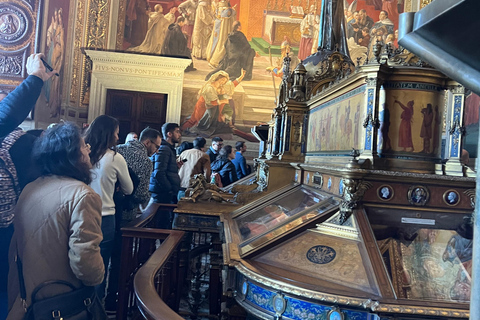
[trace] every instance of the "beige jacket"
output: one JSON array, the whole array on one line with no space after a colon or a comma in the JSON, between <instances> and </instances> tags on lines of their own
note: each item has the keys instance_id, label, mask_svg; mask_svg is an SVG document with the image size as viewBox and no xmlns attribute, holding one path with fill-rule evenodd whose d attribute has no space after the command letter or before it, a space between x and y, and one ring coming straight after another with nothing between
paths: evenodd
<instances>
[{"instance_id":1,"label":"beige jacket","mask_svg":"<svg viewBox=\"0 0 480 320\"><path fill-rule=\"evenodd\" d=\"M186 159L187 161L183 163L182 167L179 170L179 174L181 181L180 187L184 188L188 188L190 179L193 175L203 173L208 183L210 180L211 171L210 164L210 159L208 155L204 152L200 150L196 149L190 149L181 153L179 157L181 161L182 160Z\"/></svg>"},{"instance_id":2,"label":"beige jacket","mask_svg":"<svg viewBox=\"0 0 480 320\"><path fill-rule=\"evenodd\" d=\"M24 312L20 298L19 284L17 268L14 258L18 248L19 256L23 264L23 272L27 296L27 304L30 305L32 291L41 283L51 280L64 280L80 288L82 284L92 286L102 283L104 273L104 266L100 251L99 245L102 239L101 222L101 201L99 196L88 186L82 182L71 178L55 176L48 176L39 178L26 186L21 194L16 207L14 222L15 230L10 247L9 260L9 281L8 285L9 313L7 319L23 319ZM61 286L53 288L48 288L36 297L40 299L59 294L70 290Z\"/></svg>"}]
</instances>

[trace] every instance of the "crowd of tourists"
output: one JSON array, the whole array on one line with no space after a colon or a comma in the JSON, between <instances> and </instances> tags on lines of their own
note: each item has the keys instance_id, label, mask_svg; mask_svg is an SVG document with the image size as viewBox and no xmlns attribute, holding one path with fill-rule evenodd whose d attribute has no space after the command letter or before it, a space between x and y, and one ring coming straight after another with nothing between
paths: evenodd
<instances>
[{"instance_id":1,"label":"crowd of tourists","mask_svg":"<svg viewBox=\"0 0 480 320\"><path fill-rule=\"evenodd\" d=\"M240 141L234 146L224 145L221 137L213 137L211 146L207 149L205 137L198 137L191 142L182 142L179 124L165 123L160 131L147 127L138 135L133 132L129 133L124 144L119 144L119 121L108 115L100 115L83 132L75 123L67 122L52 125L46 130L24 131L18 127L35 105L44 84L56 71L47 71L42 61L43 54L34 54L29 57L26 65L29 76L0 102L0 235L1 239L0 254L1 291L8 292L8 319L25 319L40 311L43 303L60 306L55 311L59 319L75 313L82 319L82 314L99 319L107 319L106 311L114 313L116 309L121 248L121 228L133 220L151 203L174 204L184 196L192 177L202 173L207 180L222 186L226 186L249 174L250 170L243 155L247 148L245 142ZM172 225L171 211L159 216L159 228L170 229ZM71 307L70 303L80 302L80 307Z\"/></svg>"}]
</instances>

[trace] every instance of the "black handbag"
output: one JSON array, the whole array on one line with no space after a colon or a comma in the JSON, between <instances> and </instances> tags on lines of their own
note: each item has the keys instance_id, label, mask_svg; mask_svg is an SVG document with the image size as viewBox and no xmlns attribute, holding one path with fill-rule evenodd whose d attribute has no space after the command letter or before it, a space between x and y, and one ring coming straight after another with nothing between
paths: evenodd
<instances>
[{"instance_id":1,"label":"black handbag","mask_svg":"<svg viewBox=\"0 0 480 320\"><path fill-rule=\"evenodd\" d=\"M29 320L76 319L80 320L106 319L106 314L97 295L94 287L83 287L77 290L71 283L64 281L49 281L43 283L36 287L32 293L31 304L27 311L24 319ZM44 288L52 285L63 285L71 288L72 291L41 300L36 299L37 293Z\"/></svg>"},{"instance_id":2,"label":"black handbag","mask_svg":"<svg viewBox=\"0 0 480 320\"><path fill-rule=\"evenodd\" d=\"M87 286L78 289L70 283L62 280L48 281L37 286L33 291L31 295L31 303L26 312L24 320L105 320L107 317L103 306L95 291L95 287ZM57 286L59 285L69 287L72 291L53 296L45 299L37 300L36 295L43 289L49 286ZM24 307L26 307L26 293L21 262L17 255L16 259L19 274L20 290L21 297Z\"/></svg>"}]
</instances>

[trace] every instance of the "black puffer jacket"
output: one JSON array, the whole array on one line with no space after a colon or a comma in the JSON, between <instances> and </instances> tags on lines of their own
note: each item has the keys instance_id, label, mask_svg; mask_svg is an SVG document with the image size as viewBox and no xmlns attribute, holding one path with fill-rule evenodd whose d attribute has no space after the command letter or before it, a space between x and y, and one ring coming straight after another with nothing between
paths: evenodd
<instances>
[{"instance_id":1,"label":"black puffer jacket","mask_svg":"<svg viewBox=\"0 0 480 320\"><path fill-rule=\"evenodd\" d=\"M178 167L176 161L176 154L174 146L163 139L161 145L157 153L155 153L152 157L154 164L154 169L151 176L150 181L149 192L156 194L161 194L170 193L172 196L178 193L180 186L180 178L178 174Z\"/></svg>"},{"instance_id":2,"label":"black puffer jacket","mask_svg":"<svg viewBox=\"0 0 480 320\"><path fill-rule=\"evenodd\" d=\"M233 163L229 159L225 158L220 158L220 157L211 164L212 174L213 172L217 172L220 174L223 186L224 187L238 180L236 172L236 169Z\"/></svg>"}]
</instances>

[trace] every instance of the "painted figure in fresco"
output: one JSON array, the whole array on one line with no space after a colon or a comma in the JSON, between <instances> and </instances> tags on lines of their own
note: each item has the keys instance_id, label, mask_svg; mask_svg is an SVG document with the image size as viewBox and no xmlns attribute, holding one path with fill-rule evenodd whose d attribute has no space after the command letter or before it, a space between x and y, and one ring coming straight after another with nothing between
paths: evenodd
<instances>
[{"instance_id":1,"label":"painted figure in fresco","mask_svg":"<svg viewBox=\"0 0 480 320\"><path fill-rule=\"evenodd\" d=\"M389 108L387 103L385 103L383 109L380 113L380 131L381 135L380 140L380 145L382 149L382 151L386 151L391 150L391 142L389 137L390 119L390 113Z\"/></svg>"},{"instance_id":2,"label":"painted figure in fresco","mask_svg":"<svg viewBox=\"0 0 480 320\"><path fill-rule=\"evenodd\" d=\"M433 130L433 139L432 152L434 153L438 151L439 144L440 140L441 120L442 115L440 114L438 109L438 105L436 106L435 107L435 118L434 122L435 122Z\"/></svg>"},{"instance_id":3,"label":"painted figure in fresco","mask_svg":"<svg viewBox=\"0 0 480 320\"><path fill-rule=\"evenodd\" d=\"M411 149L407 151L414 151L412 136L411 131L411 124L414 112L414 107L413 109L414 102L413 100L409 101L406 106L396 99L394 103L399 104L403 111L401 115L401 122L399 127L399 131L398 146L404 150Z\"/></svg>"},{"instance_id":4,"label":"painted figure in fresco","mask_svg":"<svg viewBox=\"0 0 480 320\"><path fill-rule=\"evenodd\" d=\"M51 65L54 46L55 42L55 38L57 30L58 24L58 10L56 9L53 14L51 18L51 22L48 28L47 27L46 48L46 61ZM47 103L50 99L50 96L51 80L50 80L46 82L44 86L44 90Z\"/></svg>"},{"instance_id":5,"label":"painted figure in fresco","mask_svg":"<svg viewBox=\"0 0 480 320\"><path fill-rule=\"evenodd\" d=\"M198 95L198 99L193 112L191 116L182 124L181 129L186 131L188 128L190 132L210 132L214 133L217 128L222 126L225 127L226 122L229 110L226 110L231 108L229 96L233 93L233 88L235 87L242 81L245 71L242 71L242 75L234 81L230 81L228 73L220 71L212 75L200 90ZM229 106L225 108L228 104Z\"/></svg>"},{"instance_id":6,"label":"painted figure in fresco","mask_svg":"<svg viewBox=\"0 0 480 320\"><path fill-rule=\"evenodd\" d=\"M185 19L185 23L182 28L182 30L187 37L187 46L191 51L192 47L192 36L194 28L195 16L198 4L198 0L186 0L178 6L178 9Z\"/></svg>"},{"instance_id":7,"label":"painted figure in fresco","mask_svg":"<svg viewBox=\"0 0 480 320\"><path fill-rule=\"evenodd\" d=\"M303 60L311 54L312 50L312 46L314 45L315 27L319 25L320 21L319 16L315 14L315 5L311 5L309 12L303 19L300 25L300 29L302 34L301 39L299 46L298 59Z\"/></svg>"},{"instance_id":8,"label":"painted figure in fresco","mask_svg":"<svg viewBox=\"0 0 480 320\"><path fill-rule=\"evenodd\" d=\"M382 10L386 12L394 24L394 25L398 25L398 17L397 0L382 0Z\"/></svg>"},{"instance_id":9,"label":"painted figure in fresco","mask_svg":"<svg viewBox=\"0 0 480 320\"><path fill-rule=\"evenodd\" d=\"M170 24L167 29L164 42L162 48L161 54L163 55L181 57L186 57L191 59L191 55L190 51L187 46L187 39L185 35L182 31L182 28L185 23L185 18L182 16L178 16L176 23ZM185 72L193 71L197 70L193 66L193 61L185 70Z\"/></svg>"},{"instance_id":10,"label":"painted figure in fresco","mask_svg":"<svg viewBox=\"0 0 480 320\"><path fill-rule=\"evenodd\" d=\"M12 15L8 14L7 14L0 25L0 32L4 34L12 34L16 32L17 31L17 27L15 26L14 21Z\"/></svg>"},{"instance_id":11,"label":"painted figure in fresco","mask_svg":"<svg viewBox=\"0 0 480 320\"><path fill-rule=\"evenodd\" d=\"M211 11L210 0L201 0L198 4L196 11L194 27L192 37L192 56L196 58L205 60L207 57L207 49L208 43L212 33L212 27L214 20L213 12Z\"/></svg>"},{"instance_id":12,"label":"painted figure in fresco","mask_svg":"<svg viewBox=\"0 0 480 320\"><path fill-rule=\"evenodd\" d=\"M143 42L147 33L149 16L148 17L147 11L149 7L146 0L130 0L127 5L126 12L126 24L127 28L126 31L125 38L133 47L138 46Z\"/></svg>"},{"instance_id":13,"label":"painted figure in fresco","mask_svg":"<svg viewBox=\"0 0 480 320\"><path fill-rule=\"evenodd\" d=\"M464 238L458 234L454 234L448 242L442 257L444 261L448 261L453 264L456 259L460 260L462 268L459 269L453 286L450 292L450 297L452 300L465 301L470 301L471 285L472 263L473 244L473 240Z\"/></svg>"},{"instance_id":14,"label":"painted figure in fresco","mask_svg":"<svg viewBox=\"0 0 480 320\"><path fill-rule=\"evenodd\" d=\"M429 153L430 153L430 141L432 137L432 123L434 118L433 109L431 104L427 104L427 107L422 109L421 113L423 114L423 120L420 135L421 138L423 138L423 150L420 152Z\"/></svg>"},{"instance_id":15,"label":"painted figure in fresco","mask_svg":"<svg viewBox=\"0 0 480 320\"><path fill-rule=\"evenodd\" d=\"M369 59L373 57L373 47L377 41L384 42L389 34L394 34L394 26L393 22L389 18L387 11L382 10L379 15L379 21L374 24L370 31L371 38L371 42L369 46Z\"/></svg>"},{"instance_id":16,"label":"painted figure in fresco","mask_svg":"<svg viewBox=\"0 0 480 320\"><path fill-rule=\"evenodd\" d=\"M360 103L358 103L356 109L356 111L354 115L354 123L355 127L354 132L354 148L358 148L357 149L360 147L359 140L359 134L360 116Z\"/></svg>"},{"instance_id":17,"label":"painted figure in fresco","mask_svg":"<svg viewBox=\"0 0 480 320\"><path fill-rule=\"evenodd\" d=\"M171 8L169 12L165 16L163 13L163 8L161 4L157 4L154 8L154 12L149 13L148 30L144 40L140 46L134 47L128 50L130 51L148 53L160 54L165 37L167 27L175 21L175 13L177 9L176 7Z\"/></svg>"},{"instance_id":18,"label":"painted figure in fresco","mask_svg":"<svg viewBox=\"0 0 480 320\"><path fill-rule=\"evenodd\" d=\"M209 79L213 74L221 70L225 71L229 74L231 79L235 79L241 75L242 70L246 71L244 79L247 81L252 79L253 61L256 53L251 47L247 39L241 30L241 25L240 21L235 21L233 25L233 31L229 34L224 46L225 48L225 54L217 68L206 76L205 80Z\"/></svg>"},{"instance_id":19,"label":"painted figure in fresco","mask_svg":"<svg viewBox=\"0 0 480 320\"><path fill-rule=\"evenodd\" d=\"M231 7L229 0L223 0L218 3L215 13L216 18L214 24L212 34L209 41L207 48L207 60L212 68L216 68L225 54L225 49L224 44L227 39L228 35L232 32L233 28L233 24L236 19L236 13L235 9Z\"/></svg>"},{"instance_id":20,"label":"painted figure in fresco","mask_svg":"<svg viewBox=\"0 0 480 320\"><path fill-rule=\"evenodd\" d=\"M61 8L54 11L51 23L47 30L47 37L46 60L52 67L60 73L63 65L64 55L64 44L65 38L63 23L63 9ZM53 77L47 81L44 86L44 90L47 103L50 110L50 118L54 118L58 116L61 108L60 87L61 82L59 77Z\"/></svg>"},{"instance_id":21,"label":"painted figure in fresco","mask_svg":"<svg viewBox=\"0 0 480 320\"><path fill-rule=\"evenodd\" d=\"M389 15L387 11L382 10L379 14L379 21L375 23L372 27L371 32L373 34L375 34L375 31L379 29L384 25L387 30L387 34L393 34L394 32L394 25L391 19L389 19Z\"/></svg>"}]
</instances>

